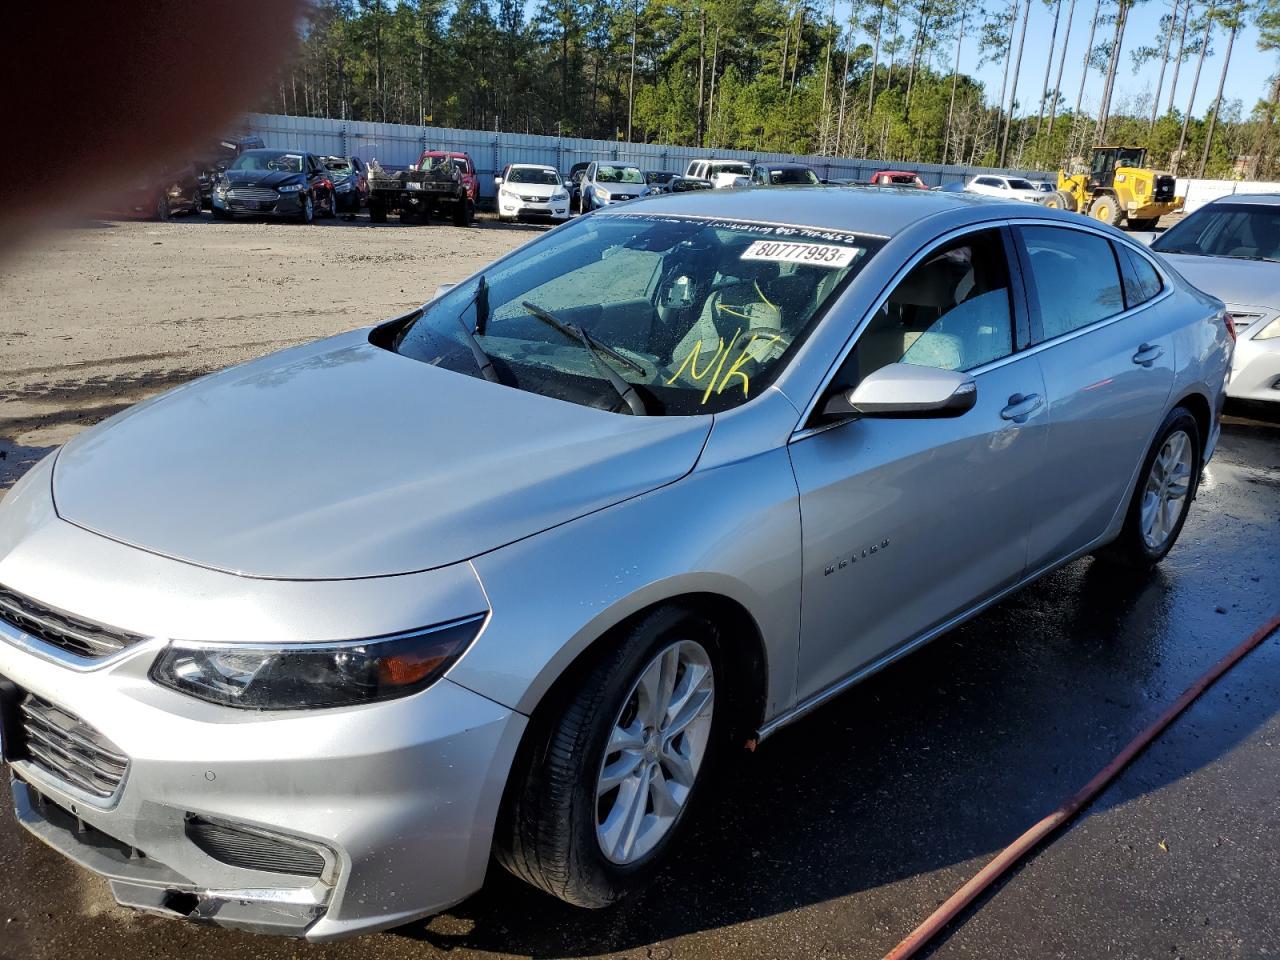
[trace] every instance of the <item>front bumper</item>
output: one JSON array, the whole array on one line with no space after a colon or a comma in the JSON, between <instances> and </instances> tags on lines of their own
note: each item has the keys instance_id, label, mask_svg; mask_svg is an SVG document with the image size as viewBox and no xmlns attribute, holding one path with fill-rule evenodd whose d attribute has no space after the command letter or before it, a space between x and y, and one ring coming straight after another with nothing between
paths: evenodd
<instances>
[{"instance_id":1,"label":"front bumper","mask_svg":"<svg viewBox=\"0 0 1280 960\"><path fill-rule=\"evenodd\" d=\"M1256 341L1242 337L1236 345L1232 363L1232 374L1227 386L1227 396L1236 399L1280 403L1280 338ZM1267 326L1265 320L1256 325L1260 328Z\"/></svg>"},{"instance_id":2,"label":"front bumper","mask_svg":"<svg viewBox=\"0 0 1280 960\"><path fill-rule=\"evenodd\" d=\"M190 710L161 688L143 689L134 670L115 677L94 671L72 678L61 666L41 664L8 646L0 644L0 672L24 689L75 713L126 752L130 765L117 795L105 801L87 795L29 759L11 761L12 788L17 818L33 834L71 859L106 878L118 903L146 911L253 931L328 940L392 926L447 908L477 890L483 881L497 805L525 718L446 680L413 697L366 707L293 714L240 715L232 710ZM324 865L313 875L300 875L222 861L192 840L187 825L195 817L273 836L319 853Z\"/></svg>"},{"instance_id":3,"label":"front bumper","mask_svg":"<svg viewBox=\"0 0 1280 960\"><path fill-rule=\"evenodd\" d=\"M211 207L239 215L296 217L302 214L302 201L303 191L280 194L273 200L238 200L213 192L211 199Z\"/></svg>"},{"instance_id":4,"label":"front bumper","mask_svg":"<svg viewBox=\"0 0 1280 960\"><path fill-rule=\"evenodd\" d=\"M107 877L120 903L168 915L327 940L401 924L459 902L483 885L501 795L527 718L445 678L414 696L357 707L256 713L203 703L153 684L147 672L171 636L200 642L240 637L275 643L298 637L319 640L385 634L391 624L424 623L488 608L469 563L405 576L353 581L269 581L238 577L159 557L91 533L57 518L48 493L53 458L46 458L13 487L0 508L0 580L10 591L147 638L101 660L78 661L10 623L0 622L0 678L78 718L128 762L111 796L92 796L18 748L11 765L17 814L29 831L76 861ZM283 839L319 852L324 866L307 875L246 867L245 862L206 853L188 834L192 816Z\"/></svg>"},{"instance_id":5,"label":"front bumper","mask_svg":"<svg viewBox=\"0 0 1280 960\"><path fill-rule=\"evenodd\" d=\"M508 198L502 195L499 199L499 211L503 217L520 218L524 217L537 218L548 218L556 220L566 220L569 215L569 199L550 201L532 201Z\"/></svg>"}]
</instances>

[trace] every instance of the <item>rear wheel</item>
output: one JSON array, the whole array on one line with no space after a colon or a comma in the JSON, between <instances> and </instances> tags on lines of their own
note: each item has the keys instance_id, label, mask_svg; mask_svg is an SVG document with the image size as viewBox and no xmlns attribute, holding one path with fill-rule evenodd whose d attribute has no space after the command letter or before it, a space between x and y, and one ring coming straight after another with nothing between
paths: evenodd
<instances>
[{"instance_id":1,"label":"rear wheel","mask_svg":"<svg viewBox=\"0 0 1280 960\"><path fill-rule=\"evenodd\" d=\"M167 190L162 192L158 200L154 216L157 221L166 221L170 219L171 215L171 208Z\"/></svg>"},{"instance_id":2,"label":"rear wheel","mask_svg":"<svg viewBox=\"0 0 1280 960\"><path fill-rule=\"evenodd\" d=\"M465 198L455 204L453 219L454 225L463 227L471 225L474 221L474 205L469 198Z\"/></svg>"},{"instance_id":3,"label":"rear wheel","mask_svg":"<svg viewBox=\"0 0 1280 960\"><path fill-rule=\"evenodd\" d=\"M716 748L727 711L717 701L717 685L721 677L717 629L703 617L673 607L657 609L634 623L581 674L550 716L538 720L513 772L495 842L495 857L516 876L572 904L595 908L607 906L648 881L672 846Z\"/></svg>"},{"instance_id":4,"label":"rear wheel","mask_svg":"<svg viewBox=\"0 0 1280 960\"><path fill-rule=\"evenodd\" d=\"M1104 194L1096 197L1089 206L1088 215L1094 219L1113 226L1118 224L1123 217L1115 197Z\"/></svg>"},{"instance_id":5,"label":"rear wheel","mask_svg":"<svg viewBox=\"0 0 1280 960\"><path fill-rule=\"evenodd\" d=\"M371 223L385 223L387 219L387 210L385 204L382 200L374 199L370 199L368 207L369 217Z\"/></svg>"},{"instance_id":6,"label":"rear wheel","mask_svg":"<svg viewBox=\"0 0 1280 960\"><path fill-rule=\"evenodd\" d=\"M1143 464L1120 537L1097 554L1100 558L1119 562L1132 567L1147 568L1159 562L1172 548L1180 533L1197 490L1202 464L1202 445L1196 420L1185 408L1177 407L1169 414Z\"/></svg>"}]
</instances>

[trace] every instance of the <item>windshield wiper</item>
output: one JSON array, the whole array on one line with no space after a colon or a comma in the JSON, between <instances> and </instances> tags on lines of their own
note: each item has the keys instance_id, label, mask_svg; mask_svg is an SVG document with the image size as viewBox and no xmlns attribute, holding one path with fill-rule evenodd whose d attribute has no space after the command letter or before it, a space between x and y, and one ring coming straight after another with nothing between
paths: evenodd
<instances>
[{"instance_id":1,"label":"windshield wiper","mask_svg":"<svg viewBox=\"0 0 1280 960\"><path fill-rule=\"evenodd\" d=\"M1239 259L1263 262L1280 262L1273 258L1256 255L1238 255L1224 254L1223 256L1233 259Z\"/></svg>"},{"instance_id":2,"label":"windshield wiper","mask_svg":"<svg viewBox=\"0 0 1280 960\"><path fill-rule=\"evenodd\" d=\"M562 320L540 307L528 301L523 301L522 305L531 315L553 327L563 334L582 343L597 368L627 405L633 415L642 416L649 414L643 400L631 384L624 380L603 358L601 354L605 353L642 375L646 373L639 365L608 347L598 343L580 327Z\"/></svg>"},{"instance_id":3,"label":"windshield wiper","mask_svg":"<svg viewBox=\"0 0 1280 960\"><path fill-rule=\"evenodd\" d=\"M456 317L478 368L485 379L494 383L502 382L491 359L481 345L477 337L477 332L482 333L488 310L487 285L483 274L479 280L476 292L468 306L475 305L477 312L477 320L474 332L463 319L461 313Z\"/></svg>"}]
</instances>

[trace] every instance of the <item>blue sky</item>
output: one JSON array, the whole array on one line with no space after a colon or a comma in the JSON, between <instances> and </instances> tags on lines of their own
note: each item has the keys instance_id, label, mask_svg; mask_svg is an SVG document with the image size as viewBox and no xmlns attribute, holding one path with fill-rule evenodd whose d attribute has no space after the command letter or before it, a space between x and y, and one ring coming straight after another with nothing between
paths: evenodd
<instances>
[{"instance_id":1,"label":"blue sky","mask_svg":"<svg viewBox=\"0 0 1280 960\"><path fill-rule=\"evenodd\" d=\"M1140 0L1129 16L1113 109L1128 98L1153 93L1160 65L1153 61L1134 74L1130 52L1140 46L1163 45L1163 33L1156 37L1161 17L1170 11L1171 0ZM1246 117L1258 99L1269 93L1269 79L1280 67L1280 57L1275 53L1263 53L1257 49L1258 30L1251 23L1237 35L1224 94L1225 100L1241 99ZM1018 86L1020 112L1037 112L1053 21L1053 7L1042 0L1033 0ZM1062 83L1063 92L1069 106L1073 106L1078 88L1089 27L1096 0L1077 0ZM1003 61L978 66L976 23L967 28L961 58L961 71L981 79L992 102L999 94ZM1215 93L1226 45L1227 35L1218 28L1211 43L1212 55L1206 58L1197 91L1194 113L1201 116L1208 110ZM1192 59L1181 68L1176 99L1177 109L1184 110L1196 62ZM1102 93L1103 77L1093 70L1085 89L1085 109L1094 113ZM949 70L954 48L954 39L935 54L934 66ZM1160 99L1163 113L1173 68L1169 67ZM1100 26L1095 43L1112 36L1108 27ZM848 5L837 6L837 19L843 14L847 24ZM905 34L911 28L904 17L900 28ZM1063 5L1062 30L1070 0ZM1058 55L1055 51L1053 69L1056 74ZM1061 34L1054 50L1061 50ZM1104 12L1114 4L1104 1Z\"/></svg>"}]
</instances>

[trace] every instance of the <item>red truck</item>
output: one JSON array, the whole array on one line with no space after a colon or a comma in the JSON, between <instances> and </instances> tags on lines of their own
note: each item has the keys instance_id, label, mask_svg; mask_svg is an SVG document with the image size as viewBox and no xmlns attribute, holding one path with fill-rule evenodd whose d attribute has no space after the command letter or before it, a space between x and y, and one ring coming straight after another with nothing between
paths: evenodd
<instances>
[{"instance_id":1,"label":"red truck","mask_svg":"<svg viewBox=\"0 0 1280 960\"><path fill-rule=\"evenodd\" d=\"M466 153L428 150L422 153L417 163L407 171L387 171L375 160L368 165L368 206L371 222L385 222L389 211L398 210L402 220L414 214L424 223L433 215L451 219L455 225L465 226L473 224L478 193L478 182L473 161Z\"/></svg>"}]
</instances>

